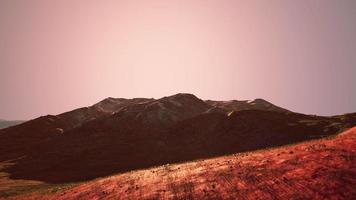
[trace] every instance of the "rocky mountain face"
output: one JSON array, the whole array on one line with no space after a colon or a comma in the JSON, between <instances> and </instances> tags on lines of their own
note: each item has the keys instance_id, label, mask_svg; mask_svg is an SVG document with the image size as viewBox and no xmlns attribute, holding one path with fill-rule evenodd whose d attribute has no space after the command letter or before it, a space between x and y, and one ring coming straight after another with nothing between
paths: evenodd
<instances>
[{"instance_id":1,"label":"rocky mountain face","mask_svg":"<svg viewBox=\"0 0 356 200\"><path fill-rule=\"evenodd\" d=\"M60 183L72 181L81 181L120 172L160 165L247 151L283 145L332 135L352 126L356 125L356 113L331 117L322 117L298 114L279 107L261 99L250 101L204 101L191 94L177 94L159 99L135 98L137 99L108 98L92 106L75 110L55 116L44 116L10 128L0 130L0 161L16 160L13 166L3 169L15 179L24 179L39 180L52 183Z\"/></svg>"},{"instance_id":2,"label":"rocky mountain face","mask_svg":"<svg viewBox=\"0 0 356 200\"><path fill-rule=\"evenodd\" d=\"M254 100L250 100L240 101L236 100L226 101L216 101L210 100L204 101L209 105L213 106L214 109L218 108L226 112L246 110L263 110L267 111L286 112L291 112L283 108L277 106L263 99L256 99Z\"/></svg>"}]
</instances>

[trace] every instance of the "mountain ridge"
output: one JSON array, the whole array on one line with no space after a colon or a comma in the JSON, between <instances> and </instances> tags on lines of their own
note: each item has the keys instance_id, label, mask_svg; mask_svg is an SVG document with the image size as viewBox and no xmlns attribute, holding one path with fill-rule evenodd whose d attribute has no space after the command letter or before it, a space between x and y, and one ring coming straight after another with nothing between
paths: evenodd
<instances>
[{"instance_id":1,"label":"mountain ridge","mask_svg":"<svg viewBox=\"0 0 356 200\"><path fill-rule=\"evenodd\" d=\"M334 135L346 129L356 125L356 113L327 117L308 115L292 112L279 107L260 99L249 101L204 101L193 95L181 93L156 99L148 98L135 98L131 99L117 98L107 98L91 106L77 109L57 115L51 115L43 116L16 126L0 130L0 167L11 160L11 165L5 164L7 167L0 168L0 173L8 174L8 179L15 180L31 180L54 184L91 180L99 177L162 165L169 163L179 163L204 158L211 158L231 154L285 145Z\"/></svg>"}]
</instances>

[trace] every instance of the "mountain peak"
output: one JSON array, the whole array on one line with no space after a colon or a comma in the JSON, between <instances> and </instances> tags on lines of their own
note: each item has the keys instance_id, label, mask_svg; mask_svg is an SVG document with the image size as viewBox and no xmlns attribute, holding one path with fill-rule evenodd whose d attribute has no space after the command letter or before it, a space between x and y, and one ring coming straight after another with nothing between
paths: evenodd
<instances>
[{"instance_id":1,"label":"mountain peak","mask_svg":"<svg viewBox=\"0 0 356 200\"><path fill-rule=\"evenodd\" d=\"M199 98L192 94L188 93L179 93L169 96L163 98L178 99L184 99L182 98L187 99L197 99L201 100Z\"/></svg>"},{"instance_id":2,"label":"mountain peak","mask_svg":"<svg viewBox=\"0 0 356 200\"><path fill-rule=\"evenodd\" d=\"M112 97L108 97L97 103L98 104L102 104L113 103L127 101L127 99L123 98L116 98Z\"/></svg>"},{"instance_id":3,"label":"mountain peak","mask_svg":"<svg viewBox=\"0 0 356 200\"><path fill-rule=\"evenodd\" d=\"M266 103L271 103L266 100L261 98L257 98L253 100L253 102L257 102Z\"/></svg>"},{"instance_id":4,"label":"mountain peak","mask_svg":"<svg viewBox=\"0 0 356 200\"><path fill-rule=\"evenodd\" d=\"M268 105L273 104L264 99L260 98L256 98L256 99L248 101L249 104L259 104Z\"/></svg>"}]
</instances>

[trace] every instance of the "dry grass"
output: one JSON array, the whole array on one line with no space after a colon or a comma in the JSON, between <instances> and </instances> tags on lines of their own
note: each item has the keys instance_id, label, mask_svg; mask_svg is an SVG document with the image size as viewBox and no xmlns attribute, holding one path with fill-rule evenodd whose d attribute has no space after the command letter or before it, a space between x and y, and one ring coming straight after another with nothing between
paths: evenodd
<instances>
[{"instance_id":1,"label":"dry grass","mask_svg":"<svg viewBox=\"0 0 356 200\"><path fill-rule=\"evenodd\" d=\"M187 163L161 166L144 170L139 170L88 182L73 188L53 193L41 194L37 192L30 195L17 196L12 199L53 199L58 200L83 199L356 199L356 194L354 187L356 183L356 170L355 166L356 156L356 128L353 129L334 138L306 142L291 146L248 153L244 153Z\"/></svg>"}]
</instances>

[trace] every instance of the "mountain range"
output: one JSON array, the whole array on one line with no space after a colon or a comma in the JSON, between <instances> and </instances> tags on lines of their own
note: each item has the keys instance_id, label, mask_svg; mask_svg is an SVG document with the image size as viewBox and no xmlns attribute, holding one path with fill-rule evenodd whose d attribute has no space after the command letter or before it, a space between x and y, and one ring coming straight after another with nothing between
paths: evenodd
<instances>
[{"instance_id":1,"label":"mountain range","mask_svg":"<svg viewBox=\"0 0 356 200\"><path fill-rule=\"evenodd\" d=\"M144 98L125 99L121 98L107 98L89 107L85 107L61 114L43 116L23 123L19 125L0 130L0 168L0 173L7 174L7 179L14 180L33 180L51 184L59 184L88 181L100 177L168 164L177 163L182 163L198 159L204 159L274 147L332 136L356 125L356 113L352 113L330 117L300 114L277 106L263 99L257 99L250 101L241 101L237 100L225 101L202 100L191 94L180 93L158 99ZM3 188L8 189L7 182L3 180ZM2 182L0 177L0 192Z\"/></svg>"}]
</instances>

